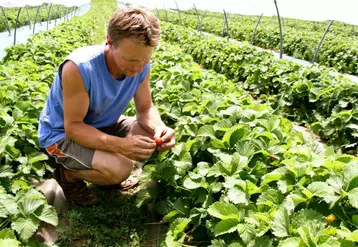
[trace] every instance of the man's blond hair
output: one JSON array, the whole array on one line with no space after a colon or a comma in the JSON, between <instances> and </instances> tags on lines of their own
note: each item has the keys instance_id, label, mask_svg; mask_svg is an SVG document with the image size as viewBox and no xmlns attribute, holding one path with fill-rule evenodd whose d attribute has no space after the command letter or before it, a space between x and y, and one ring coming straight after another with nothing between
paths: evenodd
<instances>
[{"instance_id":1,"label":"man's blond hair","mask_svg":"<svg viewBox=\"0 0 358 247\"><path fill-rule=\"evenodd\" d=\"M160 22L158 18L151 12L143 8L138 7L134 6L131 6L126 8L122 8L115 12L110 21L108 27L107 33L110 39L113 43L115 47L117 46L119 41L123 39L128 38L145 46L149 46L153 47L157 45L160 35Z\"/></svg>"}]
</instances>

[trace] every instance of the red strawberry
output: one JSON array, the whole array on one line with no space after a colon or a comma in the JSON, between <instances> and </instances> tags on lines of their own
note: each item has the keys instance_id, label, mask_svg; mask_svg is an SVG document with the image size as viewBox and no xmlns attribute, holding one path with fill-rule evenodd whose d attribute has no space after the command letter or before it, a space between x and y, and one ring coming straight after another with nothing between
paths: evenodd
<instances>
[{"instance_id":1,"label":"red strawberry","mask_svg":"<svg viewBox=\"0 0 358 247\"><path fill-rule=\"evenodd\" d=\"M163 140L160 138L155 138L155 141L158 146L162 145L163 144Z\"/></svg>"}]
</instances>

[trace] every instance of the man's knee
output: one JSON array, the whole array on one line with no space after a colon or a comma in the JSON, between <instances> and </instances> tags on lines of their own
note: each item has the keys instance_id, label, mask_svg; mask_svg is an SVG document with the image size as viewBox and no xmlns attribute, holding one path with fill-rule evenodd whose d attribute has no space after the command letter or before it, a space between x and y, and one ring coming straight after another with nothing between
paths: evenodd
<instances>
[{"instance_id":1,"label":"man's knee","mask_svg":"<svg viewBox=\"0 0 358 247\"><path fill-rule=\"evenodd\" d=\"M107 180L109 185L110 184L118 184L127 179L130 175L133 169L134 161L130 160L119 154L111 153L106 152L104 156L99 159L95 157L94 158L94 162L98 162L93 164L93 168L97 170L103 174Z\"/></svg>"},{"instance_id":2,"label":"man's knee","mask_svg":"<svg viewBox=\"0 0 358 247\"><path fill-rule=\"evenodd\" d=\"M107 176L111 184L118 184L122 182L127 179L130 175L133 169L134 162L132 161L133 162L129 162L119 165L118 164L120 163L115 163L117 164L113 166L113 169L111 166L111 169L107 170Z\"/></svg>"}]
</instances>

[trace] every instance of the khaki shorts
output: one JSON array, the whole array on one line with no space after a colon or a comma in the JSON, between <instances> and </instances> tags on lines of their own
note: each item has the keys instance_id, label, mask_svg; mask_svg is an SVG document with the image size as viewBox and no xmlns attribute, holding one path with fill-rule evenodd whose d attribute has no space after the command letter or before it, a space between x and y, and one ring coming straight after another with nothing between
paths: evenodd
<instances>
[{"instance_id":1,"label":"khaki shorts","mask_svg":"<svg viewBox=\"0 0 358 247\"><path fill-rule=\"evenodd\" d=\"M55 162L63 165L66 169L75 171L80 170L92 169L92 161L95 151L94 149L88 148L81 145L77 143L70 139L66 135L66 137L50 146L45 149L48 154L50 155L50 159L54 159ZM133 117L129 117L121 116L117 123L107 127L98 129L101 131L108 134L120 137L125 137L137 118Z\"/></svg>"}]
</instances>

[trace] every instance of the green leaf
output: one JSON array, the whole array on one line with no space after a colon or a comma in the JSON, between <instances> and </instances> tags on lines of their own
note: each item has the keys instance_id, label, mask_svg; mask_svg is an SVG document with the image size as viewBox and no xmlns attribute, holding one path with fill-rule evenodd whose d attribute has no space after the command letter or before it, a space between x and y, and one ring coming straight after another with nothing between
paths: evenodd
<instances>
[{"instance_id":1,"label":"green leaf","mask_svg":"<svg viewBox=\"0 0 358 247\"><path fill-rule=\"evenodd\" d=\"M10 147L15 145L16 140L17 141L14 137L10 136L2 136L4 137L0 137L0 153L1 155L4 151L6 147L6 146L10 146Z\"/></svg>"},{"instance_id":2,"label":"green leaf","mask_svg":"<svg viewBox=\"0 0 358 247\"><path fill-rule=\"evenodd\" d=\"M13 178L11 177L15 176L11 167L7 165L3 165L5 166L0 166L0 178Z\"/></svg>"},{"instance_id":3,"label":"green leaf","mask_svg":"<svg viewBox=\"0 0 358 247\"><path fill-rule=\"evenodd\" d=\"M179 214L181 214L176 210L172 210L174 211L171 211L163 217L162 221L164 222L168 222L174 217Z\"/></svg>"},{"instance_id":4,"label":"green leaf","mask_svg":"<svg viewBox=\"0 0 358 247\"><path fill-rule=\"evenodd\" d=\"M190 222L191 221L190 219L182 218L178 218L170 225L170 229L169 229L173 234L173 235L176 240L181 232L182 234Z\"/></svg>"},{"instance_id":5,"label":"green leaf","mask_svg":"<svg viewBox=\"0 0 358 247\"><path fill-rule=\"evenodd\" d=\"M217 237L217 236L229 233L231 233L237 230L237 227L240 222L239 219L233 218L228 218L230 219L225 219L220 221L215 227L215 237Z\"/></svg>"},{"instance_id":6,"label":"green leaf","mask_svg":"<svg viewBox=\"0 0 358 247\"><path fill-rule=\"evenodd\" d=\"M348 195L349 201L352 206L358 209L358 188L355 188L351 190L347 193Z\"/></svg>"},{"instance_id":7,"label":"green leaf","mask_svg":"<svg viewBox=\"0 0 358 247\"><path fill-rule=\"evenodd\" d=\"M297 237L293 237L280 241L280 242L278 247L300 247L302 246L301 241L301 239Z\"/></svg>"},{"instance_id":8,"label":"green leaf","mask_svg":"<svg viewBox=\"0 0 358 247\"><path fill-rule=\"evenodd\" d=\"M0 239L0 246L9 247L18 247L20 246L20 242L15 239Z\"/></svg>"},{"instance_id":9,"label":"green leaf","mask_svg":"<svg viewBox=\"0 0 358 247\"><path fill-rule=\"evenodd\" d=\"M298 229L297 230L303 242L308 246L316 246L316 242L315 242L313 234L307 226L303 226Z\"/></svg>"},{"instance_id":10,"label":"green leaf","mask_svg":"<svg viewBox=\"0 0 358 247\"><path fill-rule=\"evenodd\" d=\"M36 217L33 215L29 215L29 217L25 218L21 217L12 222L11 227L19 234L21 239L26 241L27 240L32 236L37 229L40 223L40 220Z\"/></svg>"},{"instance_id":11,"label":"green leaf","mask_svg":"<svg viewBox=\"0 0 358 247\"><path fill-rule=\"evenodd\" d=\"M262 180L262 185L264 185L270 183L270 182L280 180L288 171L289 170L285 167L279 167L273 171L263 176Z\"/></svg>"},{"instance_id":12,"label":"green leaf","mask_svg":"<svg viewBox=\"0 0 358 247\"><path fill-rule=\"evenodd\" d=\"M239 215L239 211L234 205L226 203L220 202L215 202L214 204L210 205L210 206L207 211L212 216L221 219L229 219L233 218L238 219L240 220Z\"/></svg>"},{"instance_id":13,"label":"green leaf","mask_svg":"<svg viewBox=\"0 0 358 247\"><path fill-rule=\"evenodd\" d=\"M232 243L227 247L243 247L240 243L236 242ZM225 247L226 247L226 246L225 245Z\"/></svg>"},{"instance_id":14,"label":"green leaf","mask_svg":"<svg viewBox=\"0 0 358 247\"><path fill-rule=\"evenodd\" d=\"M0 239L15 239L16 241L16 237L14 231L10 229L6 228L2 230L0 230Z\"/></svg>"},{"instance_id":15,"label":"green leaf","mask_svg":"<svg viewBox=\"0 0 358 247\"><path fill-rule=\"evenodd\" d=\"M55 226L58 224L58 218L56 210L52 206L48 205L44 205L44 206L37 209L34 214L42 221Z\"/></svg>"},{"instance_id":16,"label":"green leaf","mask_svg":"<svg viewBox=\"0 0 358 247\"><path fill-rule=\"evenodd\" d=\"M195 227L198 227L201 223L202 217L204 217L208 214L206 214L206 210L202 208L193 208L190 212L190 218L193 223L194 223Z\"/></svg>"},{"instance_id":17,"label":"green leaf","mask_svg":"<svg viewBox=\"0 0 358 247\"><path fill-rule=\"evenodd\" d=\"M334 202L336 198L335 199L334 193L335 195L333 188L328 185L327 183L323 182L314 182L310 184L309 184L307 188L307 190L313 194L314 195L321 198L328 203Z\"/></svg>"},{"instance_id":18,"label":"green leaf","mask_svg":"<svg viewBox=\"0 0 358 247\"><path fill-rule=\"evenodd\" d=\"M232 127L232 124L230 120L226 119L223 119L219 121L213 126L215 130L221 130L225 131Z\"/></svg>"},{"instance_id":19,"label":"green leaf","mask_svg":"<svg viewBox=\"0 0 358 247\"><path fill-rule=\"evenodd\" d=\"M240 236L246 245L247 244L250 242L254 239L255 239L256 235L255 227L253 225L249 224L239 224L237 228Z\"/></svg>"},{"instance_id":20,"label":"green leaf","mask_svg":"<svg viewBox=\"0 0 358 247\"><path fill-rule=\"evenodd\" d=\"M326 183L333 188L336 193L341 193L342 187L343 189L344 181L343 183L343 178L337 175L333 175L328 179L327 179Z\"/></svg>"},{"instance_id":21,"label":"green leaf","mask_svg":"<svg viewBox=\"0 0 358 247\"><path fill-rule=\"evenodd\" d=\"M234 147L237 142L243 140L247 137L247 133L248 134L246 129L245 126L241 125L238 125L231 128L227 131L226 132L223 138L223 142L224 140L230 147Z\"/></svg>"},{"instance_id":22,"label":"green leaf","mask_svg":"<svg viewBox=\"0 0 358 247\"><path fill-rule=\"evenodd\" d=\"M181 198L178 199L174 202L173 207L174 208L182 214L186 216L189 216L191 208L188 200Z\"/></svg>"},{"instance_id":23,"label":"green leaf","mask_svg":"<svg viewBox=\"0 0 358 247\"><path fill-rule=\"evenodd\" d=\"M184 181L183 186L188 189L196 189L201 187L201 182L195 182L191 179L190 178L186 178Z\"/></svg>"},{"instance_id":24,"label":"green leaf","mask_svg":"<svg viewBox=\"0 0 358 247\"><path fill-rule=\"evenodd\" d=\"M166 246L177 247L182 247L182 243L184 239L184 236L180 237L182 238L176 239L174 238L176 237L174 237L172 232L170 231L168 231L166 236L165 241Z\"/></svg>"},{"instance_id":25,"label":"green leaf","mask_svg":"<svg viewBox=\"0 0 358 247\"><path fill-rule=\"evenodd\" d=\"M289 213L287 209L285 207L281 206L276 212L275 216L274 217L274 221L272 222L272 226L273 234L278 237L286 237L290 235L289 232L289 228L290 222Z\"/></svg>"},{"instance_id":26,"label":"green leaf","mask_svg":"<svg viewBox=\"0 0 358 247\"><path fill-rule=\"evenodd\" d=\"M43 153L40 153L36 155L30 158L31 157L27 157L29 158L28 160L28 164L34 164L36 162L48 160L48 156L47 155Z\"/></svg>"},{"instance_id":27,"label":"green leaf","mask_svg":"<svg viewBox=\"0 0 358 247\"><path fill-rule=\"evenodd\" d=\"M259 205L266 205L270 207L276 205L280 205L282 202L284 198L284 196L280 191L273 189L268 189L260 195L258 199L256 204Z\"/></svg>"},{"instance_id":28,"label":"green leaf","mask_svg":"<svg viewBox=\"0 0 358 247\"><path fill-rule=\"evenodd\" d=\"M312 209L303 209L298 212L294 214L292 221L292 227L295 229L299 229L297 228L304 226L308 226L310 229L310 226L314 225L315 229L319 229L317 230L313 230L310 232L323 230L326 224L326 220L324 216L316 211Z\"/></svg>"},{"instance_id":29,"label":"green leaf","mask_svg":"<svg viewBox=\"0 0 358 247\"><path fill-rule=\"evenodd\" d=\"M351 178L348 184L346 192L347 191L349 191L355 188L358 188L358 176L355 176L357 177L353 177L352 180Z\"/></svg>"},{"instance_id":30,"label":"green leaf","mask_svg":"<svg viewBox=\"0 0 358 247\"><path fill-rule=\"evenodd\" d=\"M206 126L202 126L198 131L197 136L200 136L209 137L214 140L216 139L215 135L215 131L213 127L210 125L204 125Z\"/></svg>"},{"instance_id":31,"label":"green leaf","mask_svg":"<svg viewBox=\"0 0 358 247\"><path fill-rule=\"evenodd\" d=\"M342 229L344 230L338 230L338 234L342 236L347 240L349 241L358 242L358 230L356 230L352 232L348 229L343 227Z\"/></svg>"},{"instance_id":32,"label":"green leaf","mask_svg":"<svg viewBox=\"0 0 358 247\"><path fill-rule=\"evenodd\" d=\"M220 239L215 239L211 241L211 245L208 247L226 247L227 245L224 240Z\"/></svg>"},{"instance_id":33,"label":"green leaf","mask_svg":"<svg viewBox=\"0 0 358 247\"><path fill-rule=\"evenodd\" d=\"M324 241L324 243L319 244L318 247L340 247L342 246L340 242L333 237L331 235L329 238ZM346 245L343 247L347 247Z\"/></svg>"},{"instance_id":34,"label":"green leaf","mask_svg":"<svg viewBox=\"0 0 358 247\"><path fill-rule=\"evenodd\" d=\"M208 163L206 162L200 162L197 164L198 174L199 174L204 177L205 176L207 175L210 168Z\"/></svg>"},{"instance_id":35,"label":"green leaf","mask_svg":"<svg viewBox=\"0 0 358 247\"><path fill-rule=\"evenodd\" d=\"M249 201L246 196L246 193L240 189L236 187L231 187L233 188L228 189L228 193L227 195L229 200L235 204L241 204L248 205L249 203Z\"/></svg>"},{"instance_id":36,"label":"green leaf","mask_svg":"<svg viewBox=\"0 0 358 247\"><path fill-rule=\"evenodd\" d=\"M254 240L247 245L247 247L271 247L272 245L272 244L268 236L262 236L260 237L259 237Z\"/></svg>"},{"instance_id":37,"label":"green leaf","mask_svg":"<svg viewBox=\"0 0 358 247\"><path fill-rule=\"evenodd\" d=\"M24 198L18 203L19 211L25 216L29 215L32 211L33 212L46 202L45 201L44 199L33 198L29 197L30 198Z\"/></svg>"}]
</instances>

